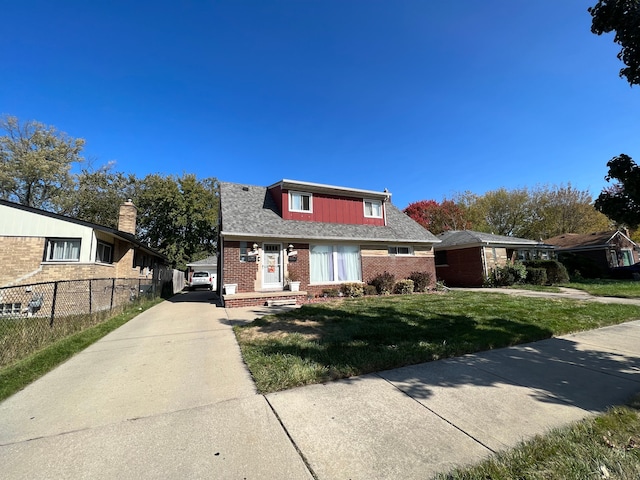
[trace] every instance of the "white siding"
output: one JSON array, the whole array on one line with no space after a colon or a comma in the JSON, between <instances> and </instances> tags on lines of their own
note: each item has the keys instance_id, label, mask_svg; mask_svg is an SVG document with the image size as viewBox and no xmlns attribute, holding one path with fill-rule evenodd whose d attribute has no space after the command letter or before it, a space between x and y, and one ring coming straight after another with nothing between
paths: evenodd
<instances>
[{"instance_id":1,"label":"white siding","mask_svg":"<svg viewBox=\"0 0 640 480\"><path fill-rule=\"evenodd\" d=\"M80 263L87 263L91 261L91 252L95 247L96 242L94 233L92 228L38 214L0 205L0 236L11 237L38 237L61 238L80 238L81 242Z\"/></svg>"}]
</instances>

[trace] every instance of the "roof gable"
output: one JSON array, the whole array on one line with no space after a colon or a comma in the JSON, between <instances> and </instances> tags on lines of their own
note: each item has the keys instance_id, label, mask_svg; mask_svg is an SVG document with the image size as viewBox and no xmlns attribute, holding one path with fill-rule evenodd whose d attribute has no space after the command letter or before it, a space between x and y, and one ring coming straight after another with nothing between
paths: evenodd
<instances>
[{"instance_id":1,"label":"roof gable","mask_svg":"<svg viewBox=\"0 0 640 480\"><path fill-rule=\"evenodd\" d=\"M401 242L430 244L440 242L436 237L390 203L386 201L387 226L332 223L293 220L285 220L281 216L277 205L268 189L278 184L268 187L251 186L224 182L220 182L221 222L221 236L283 238L306 240L349 240L379 242Z\"/></svg>"},{"instance_id":2,"label":"roof gable","mask_svg":"<svg viewBox=\"0 0 640 480\"><path fill-rule=\"evenodd\" d=\"M608 246L616 236L622 236L627 240L635 245L637 244L621 232L617 230L611 230L613 231L597 232L585 234L566 233L546 240L545 242L554 246L565 249L576 248L595 248Z\"/></svg>"}]
</instances>

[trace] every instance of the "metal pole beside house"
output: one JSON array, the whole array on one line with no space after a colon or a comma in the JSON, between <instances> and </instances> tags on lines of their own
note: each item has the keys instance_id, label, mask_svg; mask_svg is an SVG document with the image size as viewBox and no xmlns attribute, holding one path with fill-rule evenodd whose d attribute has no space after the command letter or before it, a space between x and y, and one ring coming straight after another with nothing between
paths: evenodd
<instances>
[{"instance_id":1,"label":"metal pole beside house","mask_svg":"<svg viewBox=\"0 0 640 480\"><path fill-rule=\"evenodd\" d=\"M89 314L92 314L92 280L89 280Z\"/></svg>"},{"instance_id":2,"label":"metal pole beside house","mask_svg":"<svg viewBox=\"0 0 640 480\"><path fill-rule=\"evenodd\" d=\"M111 296L110 305L110 312L113 308L113 304L115 287L115 283L116 279L114 278L113 277L112 282Z\"/></svg>"},{"instance_id":3,"label":"metal pole beside house","mask_svg":"<svg viewBox=\"0 0 640 480\"><path fill-rule=\"evenodd\" d=\"M51 312L50 321L50 327L53 327L54 323L56 304L57 295L58 287L58 281L57 281L55 282L54 283L54 288L53 295Z\"/></svg>"}]
</instances>

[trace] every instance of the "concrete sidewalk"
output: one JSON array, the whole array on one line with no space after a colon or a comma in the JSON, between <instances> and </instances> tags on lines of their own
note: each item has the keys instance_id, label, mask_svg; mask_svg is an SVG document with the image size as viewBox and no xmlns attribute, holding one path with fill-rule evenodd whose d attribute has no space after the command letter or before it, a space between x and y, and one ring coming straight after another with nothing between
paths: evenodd
<instances>
[{"instance_id":1,"label":"concrete sidewalk","mask_svg":"<svg viewBox=\"0 0 640 480\"><path fill-rule=\"evenodd\" d=\"M3 479L84 478L92 479L209 478L232 479L255 478L312 478L264 397L256 394L254 383L245 367L224 309L216 308L211 292L190 292L175 297L143 313L12 397L0 404L0 475Z\"/></svg>"},{"instance_id":2,"label":"concrete sidewalk","mask_svg":"<svg viewBox=\"0 0 640 480\"><path fill-rule=\"evenodd\" d=\"M528 437L620 403L640 391L640 321L505 349L434 362L261 396L257 392L241 358L230 324L251 320L275 309L255 308L226 310L216 307L209 292L189 292L157 306L139 316L0 405L0 462L3 478L101 478L346 479L426 478L455 466L472 463Z\"/></svg>"}]
</instances>

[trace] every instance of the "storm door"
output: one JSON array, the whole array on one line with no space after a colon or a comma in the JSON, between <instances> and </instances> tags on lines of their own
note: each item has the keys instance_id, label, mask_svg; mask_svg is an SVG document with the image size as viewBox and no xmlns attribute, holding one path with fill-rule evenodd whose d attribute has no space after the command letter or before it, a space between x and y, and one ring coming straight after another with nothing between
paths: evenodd
<instances>
[{"instance_id":1,"label":"storm door","mask_svg":"<svg viewBox=\"0 0 640 480\"><path fill-rule=\"evenodd\" d=\"M264 255L263 266L262 285L263 289L283 289L282 246L281 244L264 244L263 246L263 257Z\"/></svg>"}]
</instances>

